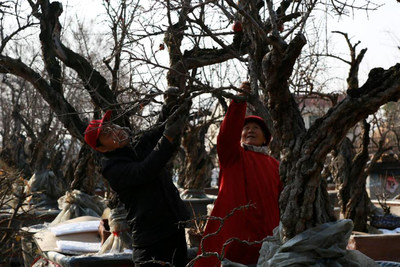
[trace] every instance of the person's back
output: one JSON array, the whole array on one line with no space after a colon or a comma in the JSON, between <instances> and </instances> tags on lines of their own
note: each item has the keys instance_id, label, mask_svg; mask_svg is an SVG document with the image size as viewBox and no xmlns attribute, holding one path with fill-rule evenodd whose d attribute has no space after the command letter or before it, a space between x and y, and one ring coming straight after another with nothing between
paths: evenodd
<instances>
[{"instance_id":1,"label":"person's back","mask_svg":"<svg viewBox=\"0 0 400 267\"><path fill-rule=\"evenodd\" d=\"M181 221L185 221L189 219L189 214L184 203L179 196L179 192L172 182L172 179L165 167L166 162L168 161L174 151L173 145L166 140L154 144L156 152L153 153L152 158L147 163L143 164L141 159L136 156L135 150L128 146L105 154L106 159L103 164L102 171L103 176L107 179L114 191L118 192L118 197L125 206L128 212L127 219L133 233L133 245L142 247L156 243L159 240L170 235L176 231L176 224ZM148 150L140 149L140 157L146 158L151 154L153 150ZM152 138L148 136L144 136L142 141L152 144ZM159 136L154 136L161 138L162 132Z\"/></svg>"}]
</instances>

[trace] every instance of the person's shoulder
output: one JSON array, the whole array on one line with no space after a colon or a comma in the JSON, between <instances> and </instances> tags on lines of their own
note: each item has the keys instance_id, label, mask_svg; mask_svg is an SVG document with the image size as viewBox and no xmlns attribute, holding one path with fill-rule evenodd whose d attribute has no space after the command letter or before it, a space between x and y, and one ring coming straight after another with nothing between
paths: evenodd
<instances>
[{"instance_id":1,"label":"person's shoulder","mask_svg":"<svg viewBox=\"0 0 400 267\"><path fill-rule=\"evenodd\" d=\"M104 159L103 157L102 164L104 165L108 165L114 163L112 162L120 161L135 160L135 155L134 151L130 148L128 147L124 147L104 154Z\"/></svg>"},{"instance_id":2,"label":"person's shoulder","mask_svg":"<svg viewBox=\"0 0 400 267\"><path fill-rule=\"evenodd\" d=\"M277 159L270 155L267 155L267 157L271 163L275 164L275 165L279 166L280 163Z\"/></svg>"}]
</instances>

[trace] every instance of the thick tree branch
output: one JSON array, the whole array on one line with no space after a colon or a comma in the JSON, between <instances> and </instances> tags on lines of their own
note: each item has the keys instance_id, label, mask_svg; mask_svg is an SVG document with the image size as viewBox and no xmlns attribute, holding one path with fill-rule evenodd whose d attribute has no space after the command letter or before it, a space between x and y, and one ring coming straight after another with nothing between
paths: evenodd
<instances>
[{"instance_id":1,"label":"thick tree branch","mask_svg":"<svg viewBox=\"0 0 400 267\"><path fill-rule=\"evenodd\" d=\"M83 141L83 133L86 127L77 114L77 111L68 103L60 92L56 92L41 76L19 60L9 57L0 55L0 73L9 73L17 76L31 83L35 87L45 100L56 113L59 119L69 131L71 135Z\"/></svg>"},{"instance_id":2,"label":"thick tree branch","mask_svg":"<svg viewBox=\"0 0 400 267\"><path fill-rule=\"evenodd\" d=\"M190 0L184 0L182 7L180 11L179 18L177 23L173 24L170 14L170 2L171 1L167 0L167 13L170 27L169 25L164 37L164 41L169 49L170 63L171 69L167 75L168 84L171 86L176 86L179 88L184 89L186 84L186 79L184 78L187 73L188 69L182 59L181 46L186 26L187 16L190 11Z\"/></svg>"},{"instance_id":3,"label":"thick tree branch","mask_svg":"<svg viewBox=\"0 0 400 267\"><path fill-rule=\"evenodd\" d=\"M299 33L286 48L283 54L280 54L279 51L274 49L265 56L263 60L263 71L266 82L265 88L268 94L268 106L272 117L274 121L275 137L285 143L288 148L294 140L305 133L305 127L296 102L289 90L288 79L292 72L294 64L306 42L304 36Z\"/></svg>"},{"instance_id":4,"label":"thick tree branch","mask_svg":"<svg viewBox=\"0 0 400 267\"><path fill-rule=\"evenodd\" d=\"M354 90L358 89L359 83L358 79L358 75L359 67L364 56L367 51L367 49L366 48L362 49L358 55L357 55L356 51L356 47L361 43L359 42L355 43L357 44L352 45L349 38L347 33L345 33L338 31L333 31L333 33L338 33L343 35L349 48L350 52L351 61L347 63L351 64L350 65L350 69L347 80L348 86L348 90Z\"/></svg>"},{"instance_id":5,"label":"thick tree branch","mask_svg":"<svg viewBox=\"0 0 400 267\"><path fill-rule=\"evenodd\" d=\"M61 75L61 69L56 57L69 67L75 70L84 83L86 88L92 99L95 105L103 110L112 109L117 111L121 109L115 96L108 85L106 79L83 57L63 45L60 39L61 26L58 19L62 12L62 8L61 4L57 2L52 2L49 6L49 1L42 1L43 16L41 19L41 32L40 37L42 44L42 49L45 60L46 66L51 78L51 88L59 93L62 93Z\"/></svg>"},{"instance_id":6,"label":"thick tree branch","mask_svg":"<svg viewBox=\"0 0 400 267\"><path fill-rule=\"evenodd\" d=\"M41 27L41 32L39 35L42 47L42 52L45 66L50 78L50 82L51 88L59 93L62 93L61 68L60 64L57 60L57 51L59 55L62 53L56 50L57 43L56 45L55 41L59 39L61 29L61 25L58 21L58 17L63 11L61 3L57 2L52 2L50 5L49 1L41 1L41 9L43 13L40 23ZM64 55L60 55L63 57L66 57Z\"/></svg>"},{"instance_id":7,"label":"thick tree branch","mask_svg":"<svg viewBox=\"0 0 400 267\"><path fill-rule=\"evenodd\" d=\"M385 71L381 69L377 69L371 70L368 80L359 90L360 96L356 98L348 96L336 106L330 110L325 116L317 120L314 126L308 131L306 139L308 139L311 145L307 148L311 151L314 151L314 157L318 158L326 155L334 144L340 142L350 128L354 126L359 121L374 113L384 104L390 101L397 101L400 97L400 64L398 64Z\"/></svg>"}]
</instances>

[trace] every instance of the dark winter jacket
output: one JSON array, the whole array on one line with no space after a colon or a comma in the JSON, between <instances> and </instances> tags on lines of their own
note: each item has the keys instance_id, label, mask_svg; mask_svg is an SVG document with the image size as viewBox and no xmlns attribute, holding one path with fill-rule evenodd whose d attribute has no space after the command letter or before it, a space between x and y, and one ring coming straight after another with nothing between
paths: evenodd
<instances>
[{"instance_id":1,"label":"dark winter jacket","mask_svg":"<svg viewBox=\"0 0 400 267\"><path fill-rule=\"evenodd\" d=\"M133 247L141 247L153 244L165 237L169 236L177 231L178 227L178 222L188 220L190 216L186 207L180 197L177 189L173 183L171 176L165 167L175 150L175 146L162 136L162 129L158 129L146 134L137 142L132 145L104 154L107 159L103 163L102 174L108 181L113 190L116 191L122 203L124 203L127 211L127 219L132 231L133 243Z\"/></svg>"}]
</instances>

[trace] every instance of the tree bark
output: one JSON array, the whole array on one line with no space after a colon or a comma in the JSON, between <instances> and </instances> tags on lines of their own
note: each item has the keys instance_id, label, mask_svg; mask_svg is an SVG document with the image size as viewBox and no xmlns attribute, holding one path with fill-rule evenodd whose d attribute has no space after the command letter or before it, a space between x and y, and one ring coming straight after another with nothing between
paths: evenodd
<instances>
[{"instance_id":1,"label":"tree bark","mask_svg":"<svg viewBox=\"0 0 400 267\"><path fill-rule=\"evenodd\" d=\"M265 87L269 98L268 105L274 125L275 137L281 140L281 155L280 174L285 186L280 198L281 218L285 240L319 224L335 220L326 189L322 182L321 175L326 157L333 147L343 139L348 130L358 122L376 111L380 106L389 101L396 101L400 96L400 63L388 70L378 69L372 70L366 83L360 88L352 90L350 95L334 107L330 109L326 115L316 121L310 129L306 131L298 106L290 92L287 82L293 69L293 65L305 43L304 37L299 34L287 46L283 45L279 49L273 48L263 59L263 73L265 77Z\"/></svg>"},{"instance_id":2,"label":"tree bark","mask_svg":"<svg viewBox=\"0 0 400 267\"><path fill-rule=\"evenodd\" d=\"M265 72L267 79L267 88L269 95L269 107L274 123L276 137L282 140L280 174L285 186L280 198L281 216L285 237L290 238L303 231L318 224L335 220L327 196L326 190L321 184L321 173L326 156L335 145L340 142L350 128L362 119L375 112L383 104L389 101L397 100L400 96L400 63L386 71L380 69L372 70L368 81L351 95L347 97L316 122L309 130L305 131L303 122L295 102L289 91L288 87L279 82L286 78L288 64L283 64L282 56L277 56L276 52L267 58ZM285 53L290 56L291 51Z\"/></svg>"},{"instance_id":3,"label":"tree bark","mask_svg":"<svg viewBox=\"0 0 400 267\"><path fill-rule=\"evenodd\" d=\"M206 124L191 126L189 128L185 133L182 141L182 145L185 151L185 157L186 163L184 175L185 179L183 186L186 189L203 189L208 186L209 188L211 181L212 159L205 149L205 135L211 123Z\"/></svg>"},{"instance_id":4,"label":"tree bark","mask_svg":"<svg viewBox=\"0 0 400 267\"><path fill-rule=\"evenodd\" d=\"M114 94L107 83L107 80L83 57L64 46L60 39L61 25L59 21L59 17L62 12L62 7L60 3L55 1L50 4L48 0L40 2L43 13L40 19L41 23L41 28L40 39L42 46L42 53L44 57L46 68L50 77L50 88L63 97L62 91L61 68L58 60L60 60L67 66L76 71L84 84L85 88L90 95L95 107L99 108L104 111L110 109L116 112L122 110ZM129 126L128 119L119 119L118 123Z\"/></svg>"},{"instance_id":5,"label":"tree bark","mask_svg":"<svg viewBox=\"0 0 400 267\"><path fill-rule=\"evenodd\" d=\"M371 202L367 192L366 191L366 181L367 177L366 166L369 159L368 147L369 143L369 125L364 119L363 123L362 150L355 156L353 150L350 140L346 138L340 143L338 152L333 160L331 168L331 172L334 177L336 183L339 190L338 192L339 204L342 213L345 218L353 220L354 226L354 230L365 232L367 231L367 221Z\"/></svg>"},{"instance_id":6,"label":"tree bark","mask_svg":"<svg viewBox=\"0 0 400 267\"><path fill-rule=\"evenodd\" d=\"M61 121L71 134L83 141L83 133L87 125L79 118L78 113L66 100L62 94L53 89L50 85L42 76L20 61L7 56L0 55L0 72L5 73L10 73L30 82L38 91L54 112L58 115L58 119Z\"/></svg>"},{"instance_id":7,"label":"tree bark","mask_svg":"<svg viewBox=\"0 0 400 267\"><path fill-rule=\"evenodd\" d=\"M70 186L69 190L79 189L81 191L94 196L96 187L101 176L98 175L99 171L98 169L100 165L99 162L100 162L99 155L94 153L88 146L82 146L77 160L73 165L73 179Z\"/></svg>"}]
</instances>

